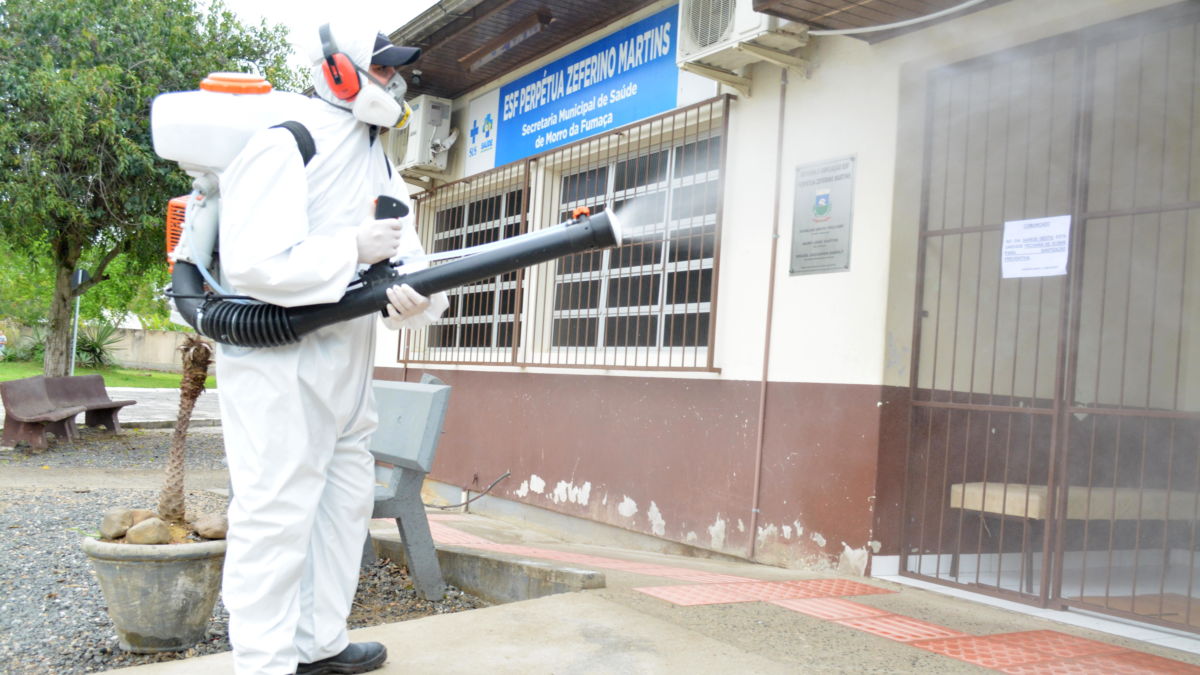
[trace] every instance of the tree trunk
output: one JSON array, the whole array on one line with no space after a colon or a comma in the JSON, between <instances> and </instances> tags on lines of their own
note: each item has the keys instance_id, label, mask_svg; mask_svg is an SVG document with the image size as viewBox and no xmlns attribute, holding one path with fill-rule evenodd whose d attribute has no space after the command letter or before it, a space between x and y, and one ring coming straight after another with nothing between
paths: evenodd
<instances>
[{"instance_id":1,"label":"tree trunk","mask_svg":"<svg viewBox=\"0 0 1200 675\"><path fill-rule=\"evenodd\" d=\"M45 336L46 344L44 359L44 372L46 376L62 376L69 375L74 305L70 287L72 269L59 266L56 273L55 286L50 308L48 329Z\"/></svg>"},{"instance_id":2,"label":"tree trunk","mask_svg":"<svg viewBox=\"0 0 1200 675\"><path fill-rule=\"evenodd\" d=\"M203 392L212 356L212 346L195 335L190 335L179 349L182 353L183 371L180 388L180 403L168 458L164 483L159 500L158 513L164 520L182 525L185 521L184 492L184 474L185 442L192 412L199 395Z\"/></svg>"}]
</instances>

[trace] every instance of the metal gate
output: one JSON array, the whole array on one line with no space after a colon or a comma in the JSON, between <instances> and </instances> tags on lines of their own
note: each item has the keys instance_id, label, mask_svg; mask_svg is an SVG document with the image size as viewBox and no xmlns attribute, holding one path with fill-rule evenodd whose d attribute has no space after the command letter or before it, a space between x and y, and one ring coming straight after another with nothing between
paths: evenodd
<instances>
[{"instance_id":1,"label":"metal gate","mask_svg":"<svg viewBox=\"0 0 1200 675\"><path fill-rule=\"evenodd\" d=\"M906 479L902 574L1048 606L1076 606L1200 631L1197 522L1200 515L1200 158L1200 8L1193 2L943 69L930 74L912 384L913 408ZM1068 275L1002 279L1004 222L1071 215Z\"/></svg>"}]
</instances>

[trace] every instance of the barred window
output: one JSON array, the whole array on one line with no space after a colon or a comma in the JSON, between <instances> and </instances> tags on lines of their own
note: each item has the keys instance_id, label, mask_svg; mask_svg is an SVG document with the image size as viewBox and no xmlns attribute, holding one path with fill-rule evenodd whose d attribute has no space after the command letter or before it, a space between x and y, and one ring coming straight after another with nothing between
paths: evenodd
<instances>
[{"instance_id":1,"label":"barred window","mask_svg":"<svg viewBox=\"0 0 1200 675\"><path fill-rule=\"evenodd\" d=\"M572 255L452 290L450 311L432 327L406 334L398 359L408 363L478 363L549 366L654 369L713 369L711 338L715 312L723 145L728 98L722 96L416 195L419 229L428 251L439 252L488 243L539 230L570 219L576 208L586 205L594 214L612 208L624 228L624 243L617 248Z\"/></svg>"},{"instance_id":2,"label":"barred window","mask_svg":"<svg viewBox=\"0 0 1200 675\"><path fill-rule=\"evenodd\" d=\"M500 348L513 346L517 286L517 272L511 272L490 279L454 289L447 294L451 305L441 320L427 331L428 347L441 348L469 347L478 348ZM521 224L524 201L524 190L515 189L439 209L435 212L431 252L436 253L486 244L518 234Z\"/></svg>"},{"instance_id":3,"label":"barred window","mask_svg":"<svg viewBox=\"0 0 1200 675\"><path fill-rule=\"evenodd\" d=\"M696 347L708 344L719 184L720 137L709 137L564 176L560 212L563 220L580 205L599 212L611 204L625 229L627 243L612 250L579 254L563 260L556 273L553 343L555 347Z\"/></svg>"}]
</instances>

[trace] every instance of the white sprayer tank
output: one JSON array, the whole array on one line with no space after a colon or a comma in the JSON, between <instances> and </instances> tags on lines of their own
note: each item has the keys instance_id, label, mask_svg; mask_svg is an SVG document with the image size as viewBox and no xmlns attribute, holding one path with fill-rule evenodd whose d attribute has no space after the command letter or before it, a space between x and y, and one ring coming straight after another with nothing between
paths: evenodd
<instances>
[{"instance_id":1,"label":"white sprayer tank","mask_svg":"<svg viewBox=\"0 0 1200 675\"><path fill-rule=\"evenodd\" d=\"M209 173L218 174L225 169L255 132L287 120L305 98L298 94L274 91L266 80L256 75L237 73L213 73L202 81L199 90L161 94L154 99L151 110L151 126L154 150L162 158L178 162L181 168L193 176Z\"/></svg>"}]
</instances>

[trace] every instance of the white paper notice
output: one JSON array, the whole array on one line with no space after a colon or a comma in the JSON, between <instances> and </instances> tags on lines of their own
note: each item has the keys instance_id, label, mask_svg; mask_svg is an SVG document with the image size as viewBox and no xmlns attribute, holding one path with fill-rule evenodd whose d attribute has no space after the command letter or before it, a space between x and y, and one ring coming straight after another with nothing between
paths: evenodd
<instances>
[{"instance_id":1,"label":"white paper notice","mask_svg":"<svg viewBox=\"0 0 1200 675\"><path fill-rule=\"evenodd\" d=\"M1069 248L1070 215L1005 222L1003 237L1002 266L1002 278L1018 278L1065 275L1067 271Z\"/></svg>"}]
</instances>

